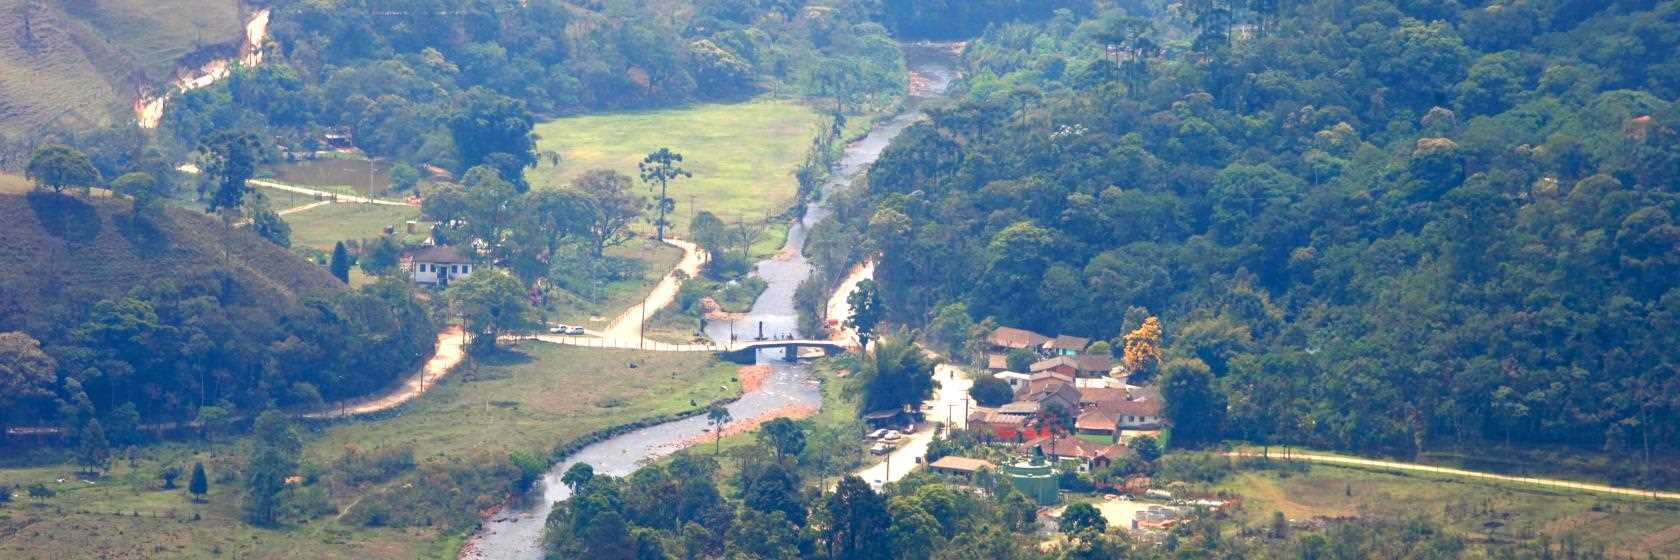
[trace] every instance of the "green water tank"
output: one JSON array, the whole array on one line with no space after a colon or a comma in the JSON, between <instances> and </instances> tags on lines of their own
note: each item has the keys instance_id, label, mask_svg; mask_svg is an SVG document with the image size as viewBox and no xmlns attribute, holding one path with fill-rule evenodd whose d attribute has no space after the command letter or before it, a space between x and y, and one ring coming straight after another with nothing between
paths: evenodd
<instances>
[{"instance_id":1,"label":"green water tank","mask_svg":"<svg viewBox=\"0 0 1680 560\"><path fill-rule=\"evenodd\" d=\"M1014 487L1034 500L1041 506L1047 506L1059 503L1058 473L1052 466L1041 458L1026 459L1004 466L1004 476L1010 480Z\"/></svg>"}]
</instances>

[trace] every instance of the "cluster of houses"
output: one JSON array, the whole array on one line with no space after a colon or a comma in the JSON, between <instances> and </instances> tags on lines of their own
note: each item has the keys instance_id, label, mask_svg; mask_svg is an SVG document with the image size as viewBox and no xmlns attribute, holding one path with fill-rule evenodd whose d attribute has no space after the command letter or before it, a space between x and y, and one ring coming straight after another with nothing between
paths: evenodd
<instances>
[{"instance_id":1,"label":"cluster of houses","mask_svg":"<svg viewBox=\"0 0 1680 560\"><path fill-rule=\"evenodd\" d=\"M994 376L1007 382L1015 392L1012 401L994 408L984 407L973 409L968 418L968 429L985 431L999 440L1021 442L1023 451L1036 450L1059 463L1072 463L1083 471L1102 468L1134 452L1123 443L1125 432L1151 432L1161 427L1163 408L1159 395L1152 390L1126 385L1124 373L1109 355L1086 353L1090 340L1066 335L1051 337L1016 328L1000 327L988 337L987 363ZM1031 350L1039 357L1026 372L1007 371L1007 353L1019 350Z\"/></svg>"}]
</instances>

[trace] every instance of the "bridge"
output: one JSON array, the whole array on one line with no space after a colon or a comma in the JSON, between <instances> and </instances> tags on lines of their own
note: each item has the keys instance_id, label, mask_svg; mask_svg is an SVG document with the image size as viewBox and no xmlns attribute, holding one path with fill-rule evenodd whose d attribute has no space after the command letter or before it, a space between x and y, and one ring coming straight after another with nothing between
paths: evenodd
<instances>
[{"instance_id":1,"label":"bridge","mask_svg":"<svg viewBox=\"0 0 1680 560\"><path fill-rule=\"evenodd\" d=\"M829 356L845 352L848 348L837 341L813 339L769 339L759 340L740 341L726 348L719 350L719 354L726 359L740 364L754 364L758 351L764 350L783 349L788 362L796 360L801 349L813 348L823 350Z\"/></svg>"}]
</instances>

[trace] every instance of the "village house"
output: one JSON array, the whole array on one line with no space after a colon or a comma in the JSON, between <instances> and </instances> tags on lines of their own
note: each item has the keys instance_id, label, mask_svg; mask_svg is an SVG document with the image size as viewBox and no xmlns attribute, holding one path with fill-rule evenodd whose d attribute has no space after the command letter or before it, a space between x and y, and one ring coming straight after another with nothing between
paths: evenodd
<instances>
[{"instance_id":1,"label":"village house","mask_svg":"<svg viewBox=\"0 0 1680 560\"><path fill-rule=\"evenodd\" d=\"M1076 421L1075 432L1081 435L1093 435L1111 438L1110 442L1117 436L1120 429L1119 424L1119 414L1099 409L1082 411Z\"/></svg>"},{"instance_id":2,"label":"village house","mask_svg":"<svg viewBox=\"0 0 1680 560\"><path fill-rule=\"evenodd\" d=\"M1035 448L1058 463L1075 463L1080 473L1108 467L1117 460L1134 455L1135 451L1121 444L1099 444L1076 437L1054 437L1035 439L1027 442L1022 449L1029 453Z\"/></svg>"},{"instance_id":3,"label":"village house","mask_svg":"<svg viewBox=\"0 0 1680 560\"><path fill-rule=\"evenodd\" d=\"M469 259L462 255L453 246L426 246L412 251L403 257L405 269L411 272L413 281L417 283L441 286L447 286L450 282L470 274L474 266Z\"/></svg>"},{"instance_id":4,"label":"village house","mask_svg":"<svg viewBox=\"0 0 1680 560\"><path fill-rule=\"evenodd\" d=\"M1133 399L1099 404L1092 409L1115 415L1118 429L1133 430L1150 430L1160 428L1162 424L1163 402L1158 399Z\"/></svg>"},{"instance_id":5,"label":"village house","mask_svg":"<svg viewBox=\"0 0 1680 560\"><path fill-rule=\"evenodd\" d=\"M1009 327L998 327L987 337L987 349L984 357L988 369L994 371L1004 370L1008 368L1007 354L1014 350L1028 350L1037 353L1045 343L1049 342L1051 338L1031 331Z\"/></svg>"},{"instance_id":6,"label":"village house","mask_svg":"<svg viewBox=\"0 0 1680 560\"><path fill-rule=\"evenodd\" d=\"M1081 354L1091 341L1086 338L1067 335L1059 335L1054 338L1045 342L1041 346L1041 354L1048 356L1075 356Z\"/></svg>"},{"instance_id":7,"label":"village house","mask_svg":"<svg viewBox=\"0 0 1680 560\"><path fill-rule=\"evenodd\" d=\"M946 456L926 465L931 472L959 479L965 483L973 483L976 476L981 470L997 471L995 465L985 460L956 456Z\"/></svg>"},{"instance_id":8,"label":"village house","mask_svg":"<svg viewBox=\"0 0 1680 560\"><path fill-rule=\"evenodd\" d=\"M1049 431L1043 427L1033 425L1031 421L1032 415L1006 414L999 409L979 407L972 410L967 420L967 428L983 433L988 433L995 439L1005 441L1019 441L1047 435Z\"/></svg>"},{"instance_id":9,"label":"village house","mask_svg":"<svg viewBox=\"0 0 1680 560\"><path fill-rule=\"evenodd\" d=\"M1005 405L1000 410L1009 406L1024 403L1037 403L1038 412L1042 412L1053 407L1059 408L1063 414L1076 414L1080 409L1080 393L1073 383L1069 382L1054 381L1030 390L1018 398L1015 402Z\"/></svg>"}]
</instances>

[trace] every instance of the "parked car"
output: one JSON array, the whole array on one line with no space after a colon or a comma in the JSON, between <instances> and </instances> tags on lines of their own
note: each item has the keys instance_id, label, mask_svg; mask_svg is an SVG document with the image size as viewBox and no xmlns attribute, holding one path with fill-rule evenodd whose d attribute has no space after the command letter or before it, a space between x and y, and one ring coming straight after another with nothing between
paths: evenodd
<instances>
[{"instance_id":1,"label":"parked car","mask_svg":"<svg viewBox=\"0 0 1680 560\"><path fill-rule=\"evenodd\" d=\"M548 332L552 334L569 334L570 330L569 326L561 324L558 324L548 329Z\"/></svg>"},{"instance_id":2,"label":"parked car","mask_svg":"<svg viewBox=\"0 0 1680 560\"><path fill-rule=\"evenodd\" d=\"M878 443L870 448L870 452L875 455L882 455L888 453L892 448L884 443Z\"/></svg>"},{"instance_id":3,"label":"parked car","mask_svg":"<svg viewBox=\"0 0 1680 560\"><path fill-rule=\"evenodd\" d=\"M902 434L896 430L889 430L880 438L885 441L895 441L901 438Z\"/></svg>"},{"instance_id":4,"label":"parked car","mask_svg":"<svg viewBox=\"0 0 1680 560\"><path fill-rule=\"evenodd\" d=\"M879 439L883 437L887 434L888 430L886 429L878 429L866 435L867 439Z\"/></svg>"},{"instance_id":5,"label":"parked car","mask_svg":"<svg viewBox=\"0 0 1680 560\"><path fill-rule=\"evenodd\" d=\"M570 326L566 334L575 335L582 335L586 334L586 329L582 326Z\"/></svg>"}]
</instances>

